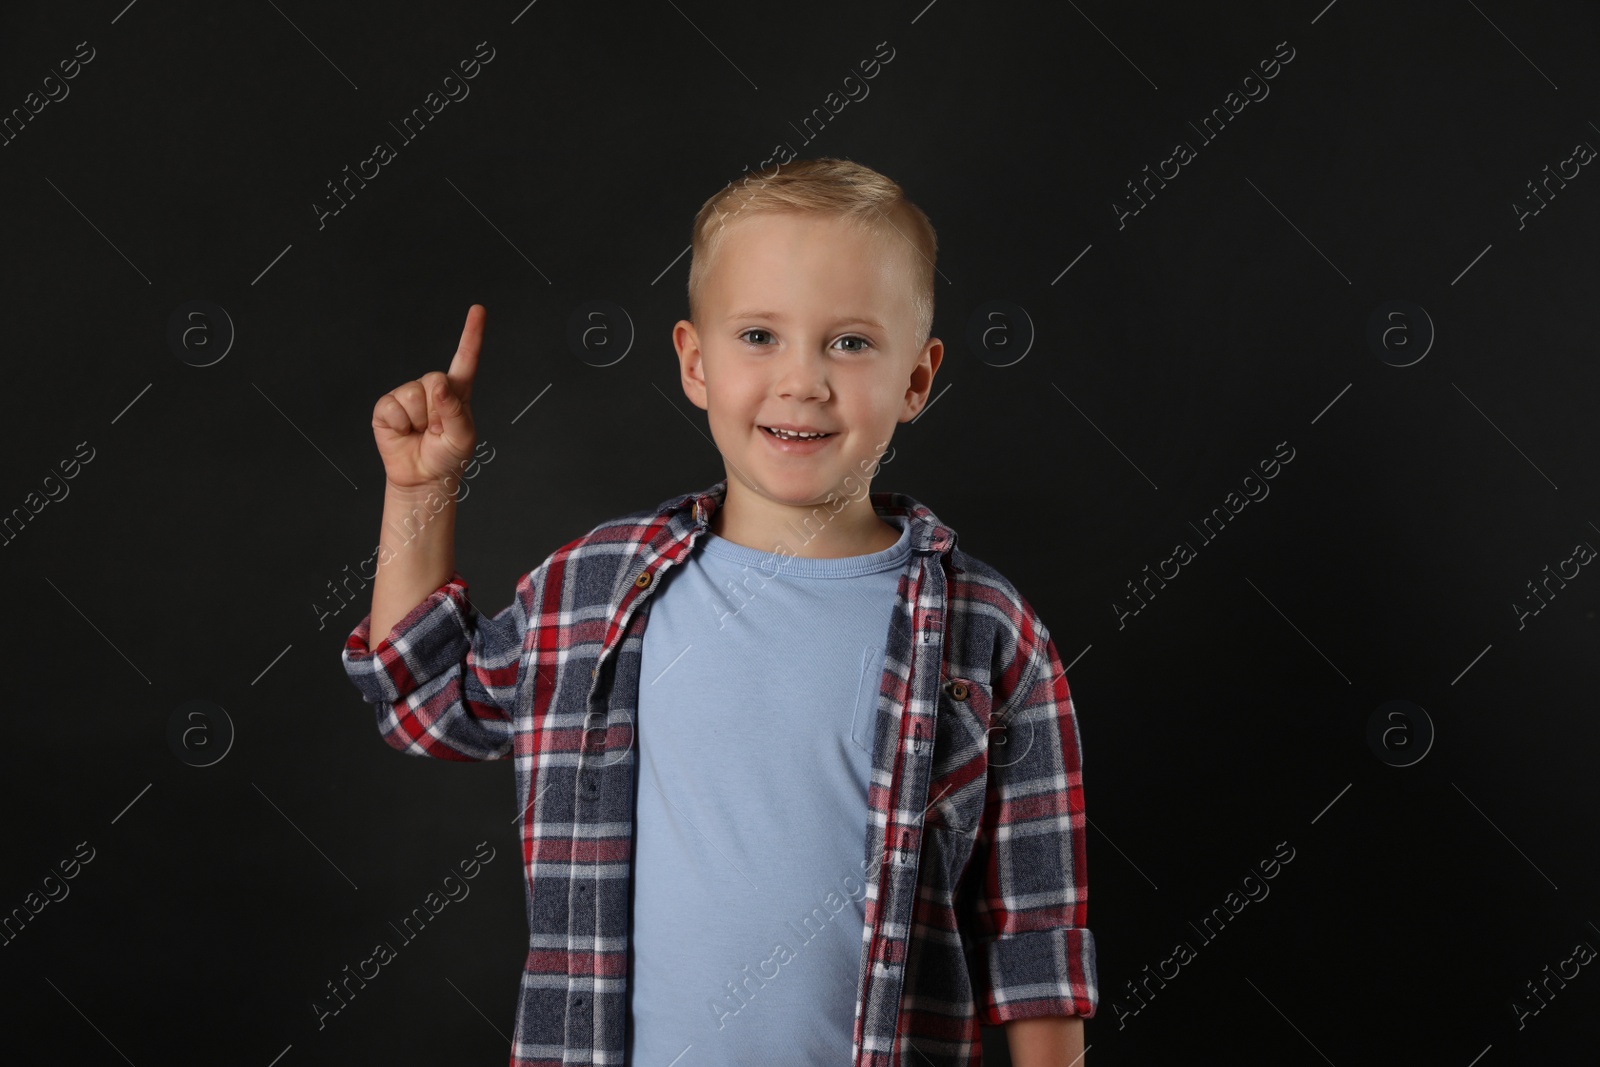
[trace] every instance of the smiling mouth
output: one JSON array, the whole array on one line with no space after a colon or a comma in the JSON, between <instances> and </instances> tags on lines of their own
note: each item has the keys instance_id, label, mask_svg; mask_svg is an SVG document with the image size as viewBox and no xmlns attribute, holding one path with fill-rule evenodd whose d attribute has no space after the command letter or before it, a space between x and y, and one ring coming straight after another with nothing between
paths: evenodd
<instances>
[{"instance_id":1,"label":"smiling mouth","mask_svg":"<svg viewBox=\"0 0 1600 1067\"><path fill-rule=\"evenodd\" d=\"M832 433L801 434L788 431L778 430L763 426L762 428L767 434L780 440L791 441L799 441L820 440L836 435Z\"/></svg>"}]
</instances>

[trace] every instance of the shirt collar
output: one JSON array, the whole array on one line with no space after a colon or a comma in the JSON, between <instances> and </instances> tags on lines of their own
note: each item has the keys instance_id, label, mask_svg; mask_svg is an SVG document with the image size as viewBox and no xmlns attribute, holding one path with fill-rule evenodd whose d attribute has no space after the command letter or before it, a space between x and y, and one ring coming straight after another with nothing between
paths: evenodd
<instances>
[{"instance_id":1,"label":"shirt collar","mask_svg":"<svg viewBox=\"0 0 1600 1067\"><path fill-rule=\"evenodd\" d=\"M957 532L939 520L932 510L908 494L884 491L870 493L869 498L874 509L880 516L904 516L908 522L912 547L915 553L947 556L956 548ZM684 494L663 503L662 513L679 536L687 535L693 527L708 529L712 517L725 498L728 481L725 477L702 491Z\"/></svg>"}]
</instances>

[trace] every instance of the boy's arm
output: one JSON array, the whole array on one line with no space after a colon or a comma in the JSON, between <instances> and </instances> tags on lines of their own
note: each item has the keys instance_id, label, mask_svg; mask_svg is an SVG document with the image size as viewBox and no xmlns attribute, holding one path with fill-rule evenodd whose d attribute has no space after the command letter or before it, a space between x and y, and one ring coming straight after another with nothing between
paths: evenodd
<instances>
[{"instance_id":1,"label":"boy's arm","mask_svg":"<svg viewBox=\"0 0 1600 1067\"><path fill-rule=\"evenodd\" d=\"M386 491L378 570L374 580L373 611L348 636L342 656L346 673L366 701L374 705L380 732L387 744L405 753L457 760L505 759L512 751L516 697L529 612L546 569L543 565L520 580L512 603L491 619L483 617L469 601L467 582L453 567L455 499L441 488L426 496L389 487ZM400 532L410 532L411 540L400 542Z\"/></svg>"},{"instance_id":2,"label":"boy's arm","mask_svg":"<svg viewBox=\"0 0 1600 1067\"><path fill-rule=\"evenodd\" d=\"M1042 1016L1013 1020L1004 1025L1012 1067L1085 1067L1084 1053L1083 1020L1078 1016Z\"/></svg>"},{"instance_id":3,"label":"boy's arm","mask_svg":"<svg viewBox=\"0 0 1600 1067\"><path fill-rule=\"evenodd\" d=\"M958 905L958 922L973 944L972 971L979 1021L991 1025L1041 1017L1093 1017L1098 1000L1094 939L1086 924L1087 884L1081 751L1076 718L1063 668L1048 631L1024 599L1017 622L1015 655L994 673L987 792L971 858L971 891ZM1019 1032L1008 1027L1008 1043L1057 1024L1043 1023Z\"/></svg>"},{"instance_id":4,"label":"boy's arm","mask_svg":"<svg viewBox=\"0 0 1600 1067\"><path fill-rule=\"evenodd\" d=\"M378 554L379 564L374 579L369 642L381 642L401 619L454 574L454 541L457 501L442 485L407 488L386 485Z\"/></svg>"},{"instance_id":5,"label":"boy's arm","mask_svg":"<svg viewBox=\"0 0 1600 1067\"><path fill-rule=\"evenodd\" d=\"M455 490L472 462L476 432L469 404L481 350L486 308L472 304L448 372L433 371L393 389L375 403L372 418L373 436L385 466L385 497L372 610L347 638L342 657L347 675L376 710L380 732L391 746L405 753L457 760L497 759L511 755L523 639L544 570L524 576L512 604L489 621L482 618L468 601L466 581L454 569Z\"/></svg>"}]
</instances>

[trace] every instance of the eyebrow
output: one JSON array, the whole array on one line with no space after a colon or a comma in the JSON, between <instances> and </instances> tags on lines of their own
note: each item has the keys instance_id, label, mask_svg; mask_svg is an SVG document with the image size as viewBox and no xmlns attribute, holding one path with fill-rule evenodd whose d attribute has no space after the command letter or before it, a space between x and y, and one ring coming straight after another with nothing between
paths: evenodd
<instances>
[{"instance_id":1,"label":"eyebrow","mask_svg":"<svg viewBox=\"0 0 1600 1067\"><path fill-rule=\"evenodd\" d=\"M765 310L744 310L729 315L725 321L732 321L742 319L762 318L774 321L784 321L787 317L778 312ZM868 326L885 332L888 328L876 320L866 316L840 316L835 319L835 324L858 324Z\"/></svg>"}]
</instances>

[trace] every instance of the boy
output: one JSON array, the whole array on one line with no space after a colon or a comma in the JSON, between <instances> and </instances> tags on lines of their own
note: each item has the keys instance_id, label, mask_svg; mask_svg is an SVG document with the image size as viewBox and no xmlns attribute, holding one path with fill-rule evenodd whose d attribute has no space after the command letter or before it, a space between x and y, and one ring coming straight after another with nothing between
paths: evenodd
<instances>
[{"instance_id":1,"label":"boy","mask_svg":"<svg viewBox=\"0 0 1600 1067\"><path fill-rule=\"evenodd\" d=\"M530 936L511 1055L512 1065L630 1064L666 1067L748 1064L979 1065L980 1023L1003 1024L1018 1067L1082 1063L1082 1022L1098 1005L1093 938L1086 925L1085 826L1078 727L1060 660L1042 620L998 571L956 547L956 533L911 496L868 490L894 429L924 408L944 347L932 334L935 231L892 180L847 160L796 162L709 198L694 222L688 318L674 327L683 390L706 415L727 476L715 485L596 526L520 579L513 603L491 619L476 612L453 562L454 480L470 461L476 437L470 406L486 311L473 305L448 373L433 371L378 400L372 426L387 471L383 541L420 514L423 524L406 545L381 544L372 611L348 637L342 658L389 744L404 753L458 760L514 758Z\"/></svg>"}]
</instances>

